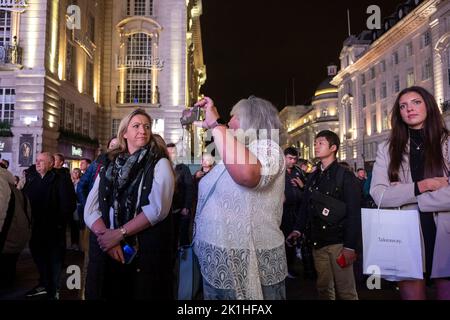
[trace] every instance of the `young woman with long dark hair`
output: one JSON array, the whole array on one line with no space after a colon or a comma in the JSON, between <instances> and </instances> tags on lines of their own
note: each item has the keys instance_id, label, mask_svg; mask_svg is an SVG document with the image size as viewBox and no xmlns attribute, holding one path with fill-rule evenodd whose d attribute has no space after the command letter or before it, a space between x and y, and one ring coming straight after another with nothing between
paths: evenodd
<instances>
[{"instance_id":1,"label":"young woman with long dark hair","mask_svg":"<svg viewBox=\"0 0 450 320\"><path fill-rule=\"evenodd\" d=\"M400 281L399 286L402 299L426 299L426 279L433 279L436 286L438 299L450 299L450 233L446 231L445 225L450 226L450 189L448 181L448 146L449 134L438 106L433 96L422 87L414 86L401 91L396 100L391 113L391 133L388 141L379 145L376 161L374 166L370 192L376 204L385 207L400 207L404 209L419 209L422 238L422 247L424 260L424 280L415 279Z\"/></svg>"}]
</instances>

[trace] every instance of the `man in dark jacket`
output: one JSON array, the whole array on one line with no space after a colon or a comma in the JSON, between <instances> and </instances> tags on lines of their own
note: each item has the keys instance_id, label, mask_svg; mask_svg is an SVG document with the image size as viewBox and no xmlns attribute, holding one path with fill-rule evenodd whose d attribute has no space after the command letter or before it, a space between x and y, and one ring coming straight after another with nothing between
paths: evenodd
<instances>
[{"instance_id":1,"label":"man in dark jacket","mask_svg":"<svg viewBox=\"0 0 450 320\"><path fill-rule=\"evenodd\" d=\"M54 159L52 155L46 151L37 155L35 169L28 170L24 190L25 194L29 197L32 211L32 233L30 243L30 250L39 272L40 278L38 286L27 293L28 297L44 294L50 299L58 299L58 290L66 243L65 234L66 224L76 208L75 193L72 184L61 174L57 170L53 169Z\"/></svg>"},{"instance_id":2,"label":"man in dark jacket","mask_svg":"<svg viewBox=\"0 0 450 320\"><path fill-rule=\"evenodd\" d=\"M321 161L316 172L309 177L300 216L293 231L287 239L295 239L303 233L312 242L314 262L317 273L317 285L319 298L334 300L337 296L341 299L358 299L353 271L353 263L356 258L356 249L361 230L361 208L360 203L361 193L356 177L350 172L342 168L337 162L336 157L340 142L338 136L332 131L327 130L317 133L314 144L315 154ZM335 210L339 205L333 205L336 201L340 204L344 204L343 209ZM323 198L328 199L328 203L319 202Z\"/></svg>"},{"instance_id":3,"label":"man in dark jacket","mask_svg":"<svg viewBox=\"0 0 450 320\"><path fill-rule=\"evenodd\" d=\"M190 239L189 230L191 218L194 189L194 184L192 176L188 167L184 164L177 162L177 150L175 144L169 143L167 147L170 157L174 167L176 182L175 191L172 204L172 209L174 214L175 236L175 240L179 239L179 246L190 244ZM177 241L175 241L176 245Z\"/></svg>"},{"instance_id":4,"label":"man in dark jacket","mask_svg":"<svg viewBox=\"0 0 450 320\"><path fill-rule=\"evenodd\" d=\"M300 211L300 207L302 198L305 180L303 180L300 169L296 167L296 165L298 158L298 152L294 147L289 147L284 150L285 161L286 165L285 190L284 194L285 196L285 200L283 204L283 212L281 225L280 227L285 237L288 236L294 227L295 222ZM287 242L285 245L286 254L288 269L288 277L295 278L297 275L293 268L296 256L295 244Z\"/></svg>"}]
</instances>

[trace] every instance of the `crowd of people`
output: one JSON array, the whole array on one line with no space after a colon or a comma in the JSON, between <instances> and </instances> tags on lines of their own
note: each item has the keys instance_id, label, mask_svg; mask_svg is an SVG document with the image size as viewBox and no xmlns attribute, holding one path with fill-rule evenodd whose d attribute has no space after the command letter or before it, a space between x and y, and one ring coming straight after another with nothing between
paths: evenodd
<instances>
[{"instance_id":1,"label":"crowd of people","mask_svg":"<svg viewBox=\"0 0 450 320\"><path fill-rule=\"evenodd\" d=\"M411 87L400 92L392 109L391 132L388 140L379 146L373 169L357 168L354 172L348 164L337 160L341 141L335 132L327 130L317 133L314 141L315 163L300 158L297 148L291 147L282 150L274 137L278 137L281 125L276 108L269 101L253 96L239 101L232 107L230 120L226 125L211 99L206 96L195 105L204 111L203 120L194 124L211 131L215 146L215 155L222 160L216 164L211 154L203 154L200 169L192 174L189 167L180 161L176 143L166 143L162 137L151 132L152 118L143 109L136 109L122 119L116 136L108 142L106 151L93 161L84 159L69 173L63 154L39 153L36 157L36 164L25 170L22 178L15 177L7 170L9 162L0 162L0 260L2 285L11 285L18 256L28 239L22 239L18 252L4 250L10 243L8 228L15 226L10 202L14 198L16 211L30 212L29 229L29 247L40 276L38 283L27 296L46 294L49 299L58 299L59 282L66 249L83 251L86 277L83 281L82 298L90 300L146 299L174 299L176 251L178 247L192 244L199 263L203 286L203 298L212 300L253 299L286 300L285 279L299 277L294 266L298 256L302 259L304 276L315 280L319 299L358 300L358 283L362 281L362 243L361 208L394 207L419 209L423 255L424 279L402 279L398 283L401 299L426 299L426 284L435 284L438 299L450 299L450 205L448 132L434 97L421 87ZM70 229L70 245L66 244L66 226Z\"/></svg>"}]
</instances>

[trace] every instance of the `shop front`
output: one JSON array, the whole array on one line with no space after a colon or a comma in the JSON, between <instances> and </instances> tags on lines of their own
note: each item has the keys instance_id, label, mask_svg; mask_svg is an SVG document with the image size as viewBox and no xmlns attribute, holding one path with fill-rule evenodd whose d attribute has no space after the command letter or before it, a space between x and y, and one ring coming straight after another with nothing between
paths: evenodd
<instances>
[{"instance_id":1,"label":"shop front","mask_svg":"<svg viewBox=\"0 0 450 320\"><path fill-rule=\"evenodd\" d=\"M97 147L92 145L86 145L79 143L64 141L58 141L58 152L64 155L65 159L65 164L71 171L75 168L80 168L80 161L87 158L93 161L95 160Z\"/></svg>"},{"instance_id":2,"label":"shop front","mask_svg":"<svg viewBox=\"0 0 450 320\"><path fill-rule=\"evenodd\" d=\"M0 154L1 154L0 158L8 160L11 165L12 161L12 137L0 137Z\"/></svg>"}]
</instances>

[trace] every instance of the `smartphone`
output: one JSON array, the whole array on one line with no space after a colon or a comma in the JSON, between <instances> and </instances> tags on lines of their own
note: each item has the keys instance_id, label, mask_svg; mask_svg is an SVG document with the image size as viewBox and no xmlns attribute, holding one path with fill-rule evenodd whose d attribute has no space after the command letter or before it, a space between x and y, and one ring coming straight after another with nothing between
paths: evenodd
<instances>
[{"instance_id":1,"label":"smartphone","mask_svg":"<svg viewBox=\"0 0 450 320\"><path fill-rule=\"evenodd\" d=\"M124 254L125 264L130 264L133 260L137 253L137 251L131 246L127 244L126 244L122 246L123 254Z\"/></svg>"},{"instance_id":2,"label":"smartphone","mask_svg":"<svg viewBox=\"0 0 450 320\"><path fill-rule=\"evenodd\" d=\"M343 268L347 265L346 264L345 258L343 254L341 254L336 260L337 264L342 268Z\"/></svg>"}]
</instances>

